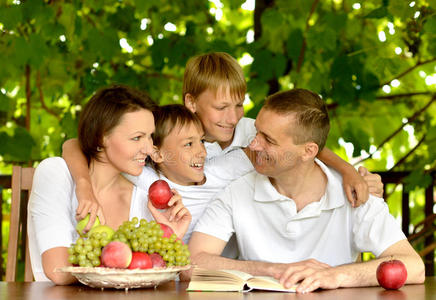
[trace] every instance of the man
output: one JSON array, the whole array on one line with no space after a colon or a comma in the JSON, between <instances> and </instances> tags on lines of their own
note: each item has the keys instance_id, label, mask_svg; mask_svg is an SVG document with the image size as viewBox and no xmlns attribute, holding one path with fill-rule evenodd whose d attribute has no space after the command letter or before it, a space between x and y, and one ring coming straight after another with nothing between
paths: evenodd
<instances>
[{"instance_id":1,"label":"man","mask_svg":"<svg viewBox=\"0 0 436 300\"><path fill-rule=\"evenodd\" d=\"M286 288L300 281L297 292L309 292L319 288L329 289L343 287L370 286L377 285L376 270L381 262L392 258L401 260L406 266L408 273L407 283L422 283L424 279L424 266L421 259L411 246L391 215L383 199L371 196L366 203L357 208L352 208L343 191L341 175L315 158L325 145L329 129L329 120L326 106L318 95L306 90L297 89L270 95L256 120L257 135L249 147L255 154L255 170L229 185L208 208L198 223L189 243L193 263L201 267L217 269L236 269L256 275L266 275L276 277ZM237 237L241 260L232 260L219 256L233 232ZM368 262L354 263L362 251L371 251L378 258Z\"/></svg>"}]
</instances>

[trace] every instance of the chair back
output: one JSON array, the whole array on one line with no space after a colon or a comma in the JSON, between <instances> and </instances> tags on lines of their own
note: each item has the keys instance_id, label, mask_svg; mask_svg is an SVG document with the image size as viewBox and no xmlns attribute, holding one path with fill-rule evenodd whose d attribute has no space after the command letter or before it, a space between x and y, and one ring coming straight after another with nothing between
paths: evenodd
<instances>
[{"instance_id":1,"label":"chair back","mask_svg":"<svg viewBox=\"0 0 436 300\"><path fill-rule=\"evenodd\" d=\"M22 249L21 253L25 263L24 274L24 281L27 282L33 281L33 276L31 267L27 233L27 206L32 186L33 177L35 169L31 167L27 167L13 166L11 185L12 193L11 204L9 238L6 271L6 281L10 282L16 281L18 249L21 240Z\"/></svg>"}]
</instances>

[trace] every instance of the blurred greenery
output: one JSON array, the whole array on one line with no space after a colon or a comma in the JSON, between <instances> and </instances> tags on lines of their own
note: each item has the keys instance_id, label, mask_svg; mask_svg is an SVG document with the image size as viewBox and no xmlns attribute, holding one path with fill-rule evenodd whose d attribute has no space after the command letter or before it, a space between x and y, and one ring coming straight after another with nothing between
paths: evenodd
<instances>
[{"instance_id":1,"label":"blurred greenery","mask_svg":"<svg viewBox=\"0 0 436 300\"><path fill-rule=\"evenodd\" d=\"M250 0L194 0L178 1L108 0L104 1L0 0L0 52L3 58L0 65L0 174L11 174L11 164L33 165L47 157L59 155L63 141L76 135L77 118L83 105L97 88L113 83L129 84L146 91L161 104L181 103L182 82L184 67L190 56L211 51L225 51L237 58L243 67L248 86L245 108L247 116L255 117L267 95L277 91L297 87L310 89L322 95L329 107L332 127L327 146L352 163L363 164L372 171L413 171L406 181L406 189L422 196L411 197L411 221L415 223L423 218L422 190L431 184L430 171L435 169L436 147L436 0L398 1L390 0ZM401 190L388 192L391 212L399 217ZM3 204L3 215L8 215L8 207Z\"/></svg>"}]
</instances>

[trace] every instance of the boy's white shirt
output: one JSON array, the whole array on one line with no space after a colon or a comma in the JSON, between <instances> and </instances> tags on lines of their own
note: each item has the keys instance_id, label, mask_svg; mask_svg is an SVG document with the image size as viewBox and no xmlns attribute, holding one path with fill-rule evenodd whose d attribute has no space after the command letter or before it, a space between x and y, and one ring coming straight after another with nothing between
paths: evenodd
<instances>
[{"instance_id":1,"label":"boy's white shirt","mask_svg":"<svg viewBox=\"0 0 436 300\"><path fill-rule=\"evenodd\" d=\"M143 190L148 193L148 189L153 182L159 179L167 181L170 187L176 189L181 196L184 205L190 212L192 216L192 220L188 230L183 239L186 244L189 240L193 229L210 201L232 181L250 172L254 169L250 161L242 149L234 149L234 151L229 152L225 155L220 155L205 163L204 170L206 181L203 185L180 185L173 182L160 173L159 174L152 168L148 166L144 167L142 173L138 176L131 176L127 174L123 174L128 180L135 184L138 188Z\"/></svg>"},{"instance_id":2,"label":"boy's white shirt","mask_svg":"<svg viewBox=\"0 0 436 300\"><path fill-rule=\"evenodd\" d=\"M224 149L222 149L220 145L216 142L210 143L206 141L205 145L207 152L207 160L209 160L219 156L225 155L233 150L243 148L249 145L256 135L256 129L254 125L255 120L250 118L243 117L237 124L235 128L234 136L232 142L229 146Z\"/></svg>"},{"instance_id":3,"label":"boy's white shirt","mask_svg":"<svg viewBox=\"0 0 436 300\"><path fill-rule=\"evenodd\" d=\"M339 173L315 159L328 178L328 182L325 195L319 201L311 203L297 213L295 201L277 192L267 177L254 171L231 183L209 206L198 223L194 230L227 241L235 232L240 253L240 259L278 263L290 263L312 258L333 266L354 262L360 252L370 251L378 256L391 245L406 238L399 225L390 213L387 206L383 199L371 196L367 202L359 207L354 209L347 200L342 187L342 179Z\"/></svg>"},{"instance_id":4,"label":"boy's white shirt","mask_svg":"<svg viewBox=\"0 0 436 300\"><path fill-rule=\"evenodd\" d=\"M78 235L75 229L77 222L75 218L78 203L75 191L76 186L65 162L61 157L53 157L43 160L35 170L33 184L28 206L28 216L27 220L28 224L29 249L33 274L36 281L50 281L45 275L43 270L41 257L44 252L52 248L59 247L68 247L77 240ZM147 194L142 190L133 185L130 208L129 219L136 217L139 219L143 218L149 220L154 220L147 207Z\"/></svg>"}]
</instances>

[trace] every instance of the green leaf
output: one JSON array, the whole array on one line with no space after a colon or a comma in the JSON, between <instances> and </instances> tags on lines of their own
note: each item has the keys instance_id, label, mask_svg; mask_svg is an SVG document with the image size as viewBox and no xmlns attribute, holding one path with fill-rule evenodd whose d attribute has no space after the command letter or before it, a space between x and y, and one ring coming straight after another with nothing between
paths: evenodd
<instances>
[{"instance_id":1,"label":"green leaf","mask_svg":"<svg viewBox=\"0 0 436 300\"><path fill-rule=\"evenodd\" d=\"M12 5L14 6L5 7L7 8L3 7L0 10L0 23L2 23L6 29L12 30L16 28L18 24L22 22L22 11L20 7L16 5Z\"/></svg>"},{"instance_id":2,"label":"green leaf","mask_svg":"<svg viewBox=\"0 0 436 300\"><path fill-rule=\"evenodd\" d=\"M88 41L91 51L94 52L103 59L110 60L112 59L114 55L120 52L119 40L116 31L113 29L107 29L102 32L93 27L88 34Z\"/></svg>"},{"instance_id":3,"label":"green leaf","mask_svg":"<svg viewBox=\"0 0 436 300\"><path fill-rule=\"evenodd\" d=\"M378 8L377 8L368 13L364 18L371 19L369 18L373 18L378 19L383 18L388 16L388 11L387 7L383 6Z\"/></svg>"},{"instance_id":4,"label":"green leaf","mask_svg":"<svg viewBox=\"0 0 436 300\"><path fill-rule=\"evenodd\" d=\"M273 29L277 28L281 26L283 22L283 18L282 16L276 9L272 8L267 8L262 14L261 18L261 22L263 26L267 29Z\"/></svg>"},{"instance_id":5,"label":"green leaf","mask_svg":"<svg viewBox=\"0 0 436 300\"><path fill-rule=\"evenodd\" d=\"M407 191L411 191L415 189L417 187L423 188L427 188L431 184L433 179L432 178L429 174L424 173L423 170L414 170L411 174L404 179L405 186L405 190Z\"/></svg>"},{"instance_id":6,"label":"green leaf","mask_svg":"<svg viewBox=\"0 0 436 300\"><path fill-rule=\"evenodd\" d=\"M423 27L426 32L432 34L432 35L436 35L436 15L433 15L431 18L427 19Z\"/></svg>"},{"instance_id":7,"label":"green leaf","mask_svg":"<svg viewBox=\"0 0 436 300\"><path fill-rule=\"evenodd\" d=\"M11 110L12 108L12 99L11 99L2 93L0 91L0 111L7 112Z\"/></svg>"},{"instance_id":8,"label":"green leaf","mask_svg":"<svg viewBox=\"0 0 436 300\"><path fill-rule=\"evenodd\" d=\"M300 54L303 43L304 38L301 29L296 29L291 32L289 36L286 44L287 46L287 53L289 58L295 63L297 62Z\"/></svg>"},{"instance_id":9,"label":"green leaf","mask_svg":"<svg viewBox=\"0 0 436 300\"><path fill-rule=\"evenodd\" d=\"M361 124L351 123L351 122L347 124L347 125L343 136L345 141L350 142L353 144L354 148L353 153L353 157L356 157L361 155L361 151L364 150L369 153L370 142L369 144L369 137L367 133L360 128Z\"/></svg>"},{"instance_id":10,"label":"green leaf","mask_svg":"<svg viewBox=\"0 0 436 300\"><path fill-rule=\"evenodd\" d=\"M33 139L26 129L20 127L14 128L14 134L12 137L4 132L0 132L0 140L2 140L2 143L0 143L0 153L4 158L5 160L18 161L24 162L30 160L32 147L36 145Z\"/></svg>"}]
</instances>

